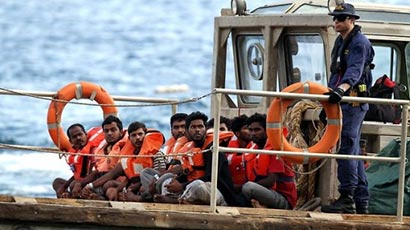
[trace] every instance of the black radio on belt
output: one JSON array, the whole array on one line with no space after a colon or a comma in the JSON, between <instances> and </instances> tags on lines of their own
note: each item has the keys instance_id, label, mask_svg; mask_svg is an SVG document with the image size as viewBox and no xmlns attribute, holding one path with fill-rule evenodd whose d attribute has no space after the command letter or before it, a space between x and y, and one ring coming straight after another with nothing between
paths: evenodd
<instances>
[{"instance_id":1,"label":"black radio on belt","mask_svg":"<svg viewBox=\"0 0 410 230\"><path fill-rule=\"evenodd\" d=\"M359 83L361 84L358 84L356 88L357 88L357 94L358 92L357 96L360 97L368 97L369 95L369 93L367 89L367 85L363 83Z\"/></svg>"}]
</instances>

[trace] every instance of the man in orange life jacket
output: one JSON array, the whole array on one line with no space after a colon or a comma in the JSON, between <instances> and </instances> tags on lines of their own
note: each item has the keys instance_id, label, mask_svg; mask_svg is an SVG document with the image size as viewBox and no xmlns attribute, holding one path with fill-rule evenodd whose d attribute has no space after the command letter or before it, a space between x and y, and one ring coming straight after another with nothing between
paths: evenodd
<instances>
[{"instance_id":1,"label":"man in orange life jacket","mask_svg":"<svg viewBox=\"0 0 410 230\"><path fill-rule=\"evenodd\" d=\"M181 163L178 157L170 157L167 160L165 170L161 167L161 165L156 163L161 163L160 158L156 157L158 158L154 158L154 163L153 168L145 168L141 173L141 183L144 188L150 190L146 192L144 191L141 195L144 200L151 200L154 194L161 194L161 191L165 185L169 183L174 176L174 174L169 172L176 171L176 169L172 170L171 169L180 166ZM188 115L184 113L176 113L170 117L171 136L166 142L163 147L163 153L166 155L174 153L174 148L177 143L177 145L180 143L176 141L180 138L185 138L185 120ZM166 176L162 177L164 173L170 173ZM166 170L171 166L170 171L166 171Z\"/></svg>"},{"instance_id":2,"label":"man in orange life jacket","mask_svg":"<svg viewBox=\"0 0 410 230\"><path fill-rule=\"evenodd\" d=\"M128 138L126 131L123 131L123 126L122 121L117 117L113 116L109 116L105 118L101 125L104 136L104 139L98 146L95 150L96 159L95 162L95 170L92 172L82 180L84 184L86 184L100 177L113 168L116 164L119 158L107 157L97 157L100 156L121 155L121 150L125 143ZM73 192L73 197L79 198L81 194L81 183L79 180L73 187L72 194ZM94 195L98 196L103 195L104 191L100 191ZM104 199L101 197L93 197L96 199Z\"/></svg>"},{"instance_id":3,"label":"man in orange life jacket","mask_svg":"<svg viewBox=\"0 0 410 230\"><path fill-rule=\"evenodd\" d=\"M185 120L188 115L185 113L177 113L170 117L171 135L172 135L166 142L163 147L163 152L167 155L174 152L174 148L177 143L178 145L177 139L185 137ZM171 165L180 165L180 163L178 159L177 161L177 157L169 157L169 159L167 159L167 168Z\"/></svg>"},{"instance_id":4,"label":"man in orange life jacket","mask_svg":"<svg viewBox=\"0 0 410 230\"><path fill-rule=\"evenodd\" d=\"M73 186L73 182L76 180L80 180L87 176L91 169L91 161L89 156L71 155L67 157L69 159L71 158L76 160L68 160L71 169L74 175L68 180L60 178L56 178L53 183L53 187L56 192L58 198L63 198L71 197L71 193L67 190L69 186ZM72 146L74 150L78 153L93 153L96 146L93 142L88 142L87 134L83 126L83 125L77 123L70 126L67 130L67 135Z\"/></svg>"},{"instance_id":5,"label":"man in orange life jacket","mask_svg":"<svg viewBox=\"0 0 410 230\"><path fill-rule=\"evenodd\" d=\"M198 152L190 159L192 157L185 157L183 161L184 169L182 174L173 179L171 183L167 185L167 190L173 193L179 193L183 192L188 184L195 180L202 180L203 182L207 182L211 181L212 161L212 151L206 151L204 152ZM179 151L184 152L184 149L199 150L205 150L209 148L212 142L206 142L206 124L208 117L203 113L198 111L190 114L186 119L186 124L187 136L190 141ZM222 194L226 202L230 205L235 205L236 201L233 195L233 185L232 180L227 163L227 160L224 154L220 153L218 155L218 183L217 188Z\"/></svg>"},{"instance_id":6,"label":"man in orange life jacket","mask_svg":"<svg viewBox=\"0 0 410 230\"><path fill-rule=\"evenodd\" d=\"M220 116L220 123L219 130L222 131L231 131L231 120L229 118L222 116ZM209 120L206 125L207 130L212 129L213 129L214 125L214 118L213 118Z\"/></svg>"},{"instance_id":7,"label":"man in orange life jacket","mask_svg":"<svg viewBox=\"0 0 410 230\"><path fill-rule=\"evenodd\" d=\"M228 144L228 147L235 148L251 148L251 137L248 126L246 122L248 115L241 115L233 118L231 124L231 128L235 135L236 136L232 137ZM246 182L246 174L244 158L245 155L241 153L225 153L228 160L228 164L230 169L234 186L236 192L240 192L243 184Z\"/></svg>"},{"instance_id":8,"label":"man in orange life jacket","mask_svg":"<svg viewBox=\"0 0 410 230\"><path fill-rule=\"evenodd\" d=\"M263 207L279 209L291 209L295 206L297 199L297 195L296 188L292 166L283 159L278 159L276 155L262 154L246 154L246 172L248 181L243 185L242 190L243 195L251 202L253 207ZM247 122L253 143L253 149L263 149L270 150L272 149L271 144L267 142L266 125L266 116L258 113L256 113L247 119Z\"/></svg>"},{"instance_id":9,"label":"man in orange life jacket","mask_svg":"<svg viewBox=\"0 0 410 230\"><path fill-rule=\"evenodd\" d=\"M231 131L231 121L229 118L222 116L220 116L219 131L220 131L224 132ZM209 133L213 133L214 127L214 118L212 118L207 122L206 126L206 130L207 134ZM226 146L229 142L231 138L230 136L229 138L228 138L221 140L220 144Z\"/></svg>"},{"instance_id":10,"label":"man in orange life jacket","mask_svg":"<svg viewBox=\"0 0 410 230\"><path fill-rule=\"evenodd\" d=\"M88 183L83 190L82 195L86 197L90 195L94 190L94 188L102 186L109 181L117 178L120 176L125 176L128 178L116 187L111 189L107 189L106 195L112 200L116 200L118 196L123 196L121 200L134 201L140 201L141 197L135 194L136 191L131 191L119 194L122 189L125 188L128 183L136 184L140 182L140 174L143 168L152 167L153 162L152 157L146 157L124 158L111 170L93 182ZM132 154L140 156L147 155L150 156L158 152L164 141L163 135L157 130L148 131L144 123L138 122L134 122L129 125L128 130L129 140L125 145L123 150L129 152L128 156Z\"/></svg>"},{"instance_id":11,"label":"man in orange life jacket","mask_svg":"<svg viewBox=\"0 0 410 230\"><path fill-rule=\"evenodd\" d=\"M113 116L109 116L102 122L102 127L104 134L105 140L102 142L100 144L96 150L95 154L96 156L95 168L97 172L101 175L110 170L114 167L119 160L119 157L105 157L112 155L120 155L121 149L124 145L128 138L127 132L123 129L123 125L121 121L118 117ZM97 157L99 156L105 156L103 157Z\"/></svg>"}]
</instances>

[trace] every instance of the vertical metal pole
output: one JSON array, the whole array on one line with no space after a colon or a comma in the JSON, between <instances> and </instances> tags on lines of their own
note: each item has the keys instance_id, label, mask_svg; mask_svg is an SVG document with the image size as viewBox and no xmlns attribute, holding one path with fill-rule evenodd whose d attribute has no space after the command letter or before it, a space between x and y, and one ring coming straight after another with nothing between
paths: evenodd
<instances>
[{"instance_id":1,"label":"vertical metal pole","mask_svg":"<svg viewBox=\"0 0 410 230\"><path fill-rule=\"evenodd\" d=\"M177 110L177 104L173 104L171 105L172 109L171 107L172 113L173 115L176 114Z\"/></svg>"},{"instance_id":2,"label":"vertical metal pole","mask_svg":"<svg viewBox=\"0 0 410 230\"><path fill-rule=\"evenodd\" d=\"M213 150L212 155L213 153L212 162L212 169L211 190L211 196L210 200L211 210L212 213L216 213L216 193L217 189L218 171L218 165L219 143L219 126L220 120L221 98L221 94L219 93L213 93L212 96L212 103L211 103L214 107L213 117L214 119L214 129L213 134L214 132L213 143Z\"/></svg>"},{"instance_id":3,"label":"vertical metal pole","mask_svg":"<svg viewBox=\"0 0 410 230\"><path fill-rule=\"evenodd\" d=\"M398 188L397 209L397 221L402 223L403 219L403 212L404 198L405 176L406 157L407 141L407 134L408 104L404 105L403 104L402 115L401 139L400 155L400 159Z\"/></svg>"}]
</instances>

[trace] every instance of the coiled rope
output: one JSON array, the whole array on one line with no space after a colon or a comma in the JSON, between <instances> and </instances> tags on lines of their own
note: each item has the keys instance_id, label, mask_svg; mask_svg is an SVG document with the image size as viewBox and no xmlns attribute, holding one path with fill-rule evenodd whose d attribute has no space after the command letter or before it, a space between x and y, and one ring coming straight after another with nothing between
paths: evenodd
<instances>
[{"instance_id":1,"label":"coiled rope","mask_svg":"<svg viewBox=\"0 0 410 230\"><path fill-rule=\"evenodd\" d=\"M304 113L308 110L319 110L322 108L320 103L318 103L308 100L299 100L292 107L288 108L284 122L284 124L288 130L287 140L294 146L300 148L307 148L317 143L323 135L325 130L325 125L320 121L310 120L312 121L303 121ZM322 160L320 164L317 162L303 165L299 164L294 166L294 171L296 174L296 180L298 196L298 200L296 205L296 209L305 208L305 204L315 198L316 178L317 172L324 164L327 160ZM316 207L309 207L313 209Z\"/></svg>"}]
</instances>

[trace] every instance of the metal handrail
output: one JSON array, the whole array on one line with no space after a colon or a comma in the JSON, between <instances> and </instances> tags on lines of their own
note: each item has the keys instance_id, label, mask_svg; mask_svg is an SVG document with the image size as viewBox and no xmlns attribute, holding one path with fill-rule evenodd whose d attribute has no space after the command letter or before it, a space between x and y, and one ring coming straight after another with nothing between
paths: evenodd
<instances>
[{"instance_id":1,"label":"metal handrail","mask_svg":"<svg viewBox=\"0 0 410 230\"><path fill-rule=\"evenodd\" d=\"M407 124L408 110L410 101L404 100L397 100L373 98L347 97L342 97L342 102L355 102L379 104L386 104L399 105L403 106L402 112L401 135L400 157L394 157L354 156L350 155L314 153L295 152L271 150L262 150L234 148L220 147L218 142L222 98L222 94L243 95L248 95L266 97L276 97L294 99L298 99L302 98L314 100L327 100L329 96L323 95L292 93L245 90L227 89L215 88L212 92L212 103L215 109L213 114L214 120L214 134L213 147L211 191L210 208L211 212L216 213L216 192L218 175L217 171L218 159L217 155L219 151L226 152L258 153L282 155L304 156L321 158L346 159L367 160L400 163L399 174L397 214L397 222L403 222L404 189L405 179L406 150ZM116 101L127 101L149 103L174 103L179 101L175 99L139 97L117 96L110 96ZM12 90L12 92L0 89L0 95L36 96L43 97L47 97L51 98L55 96L56 92L38 91ZM177 104L172 104L172 110L175 114Z\"/></svg>"},{"instance_id":2,"label":"metal handrail","mask_svg":"<svg viewBox=\"0 0 410 230\"><path fill-rule=\"evenodd\" d=\"M159 104L170 103L171 107L172 113L175 114L177 110L177 103L181 101L177 99L161 98L141 97L127 96L123 96L111 95L114 101L132 102L151 103L157 103ZM57 93L58 92L46 91L38 91L18 90L12 89L8 90L0 89L0 95L24 96L32 96L49 98L53 98Z\"/></svg>"},{"instance_id":3,"label":"metal handrail","mask_svg":"<svg viewBox=\"0 0 410 230\"><path fill-rule=\"evenodd\" d=\"M397 100L373 98L353 97L343 97L341 102L356 102L378 104L390 104L403 106L402 113L401 134L400 157L394 157L355 156L342 154L329 154L313 153L293 152L285 151L245 149L236 148L220 147L218 139L219 135L219 127L221 111L222 98L222 94L243 95L247 95L267 97L276 97L294 99L302 99L300 98L315 100L328 100L329 96L325 95L306 94L296 93L274 92L247 90L228 89L214 88L212 96L212 103L215 109L213 114L214 120L214 133L212 171L210 211L216 214L216 204L217 174L218 156L219 151L229 152L258 153L283 155L287 156L288 155L305 156L322 158L345 159L368 160L399 163L398 199L396 216L398 222L403 222L404 189L405 183L405 173L407 137L407 120L410 101L406 100Z\"/></svg>"}]
</instances>

